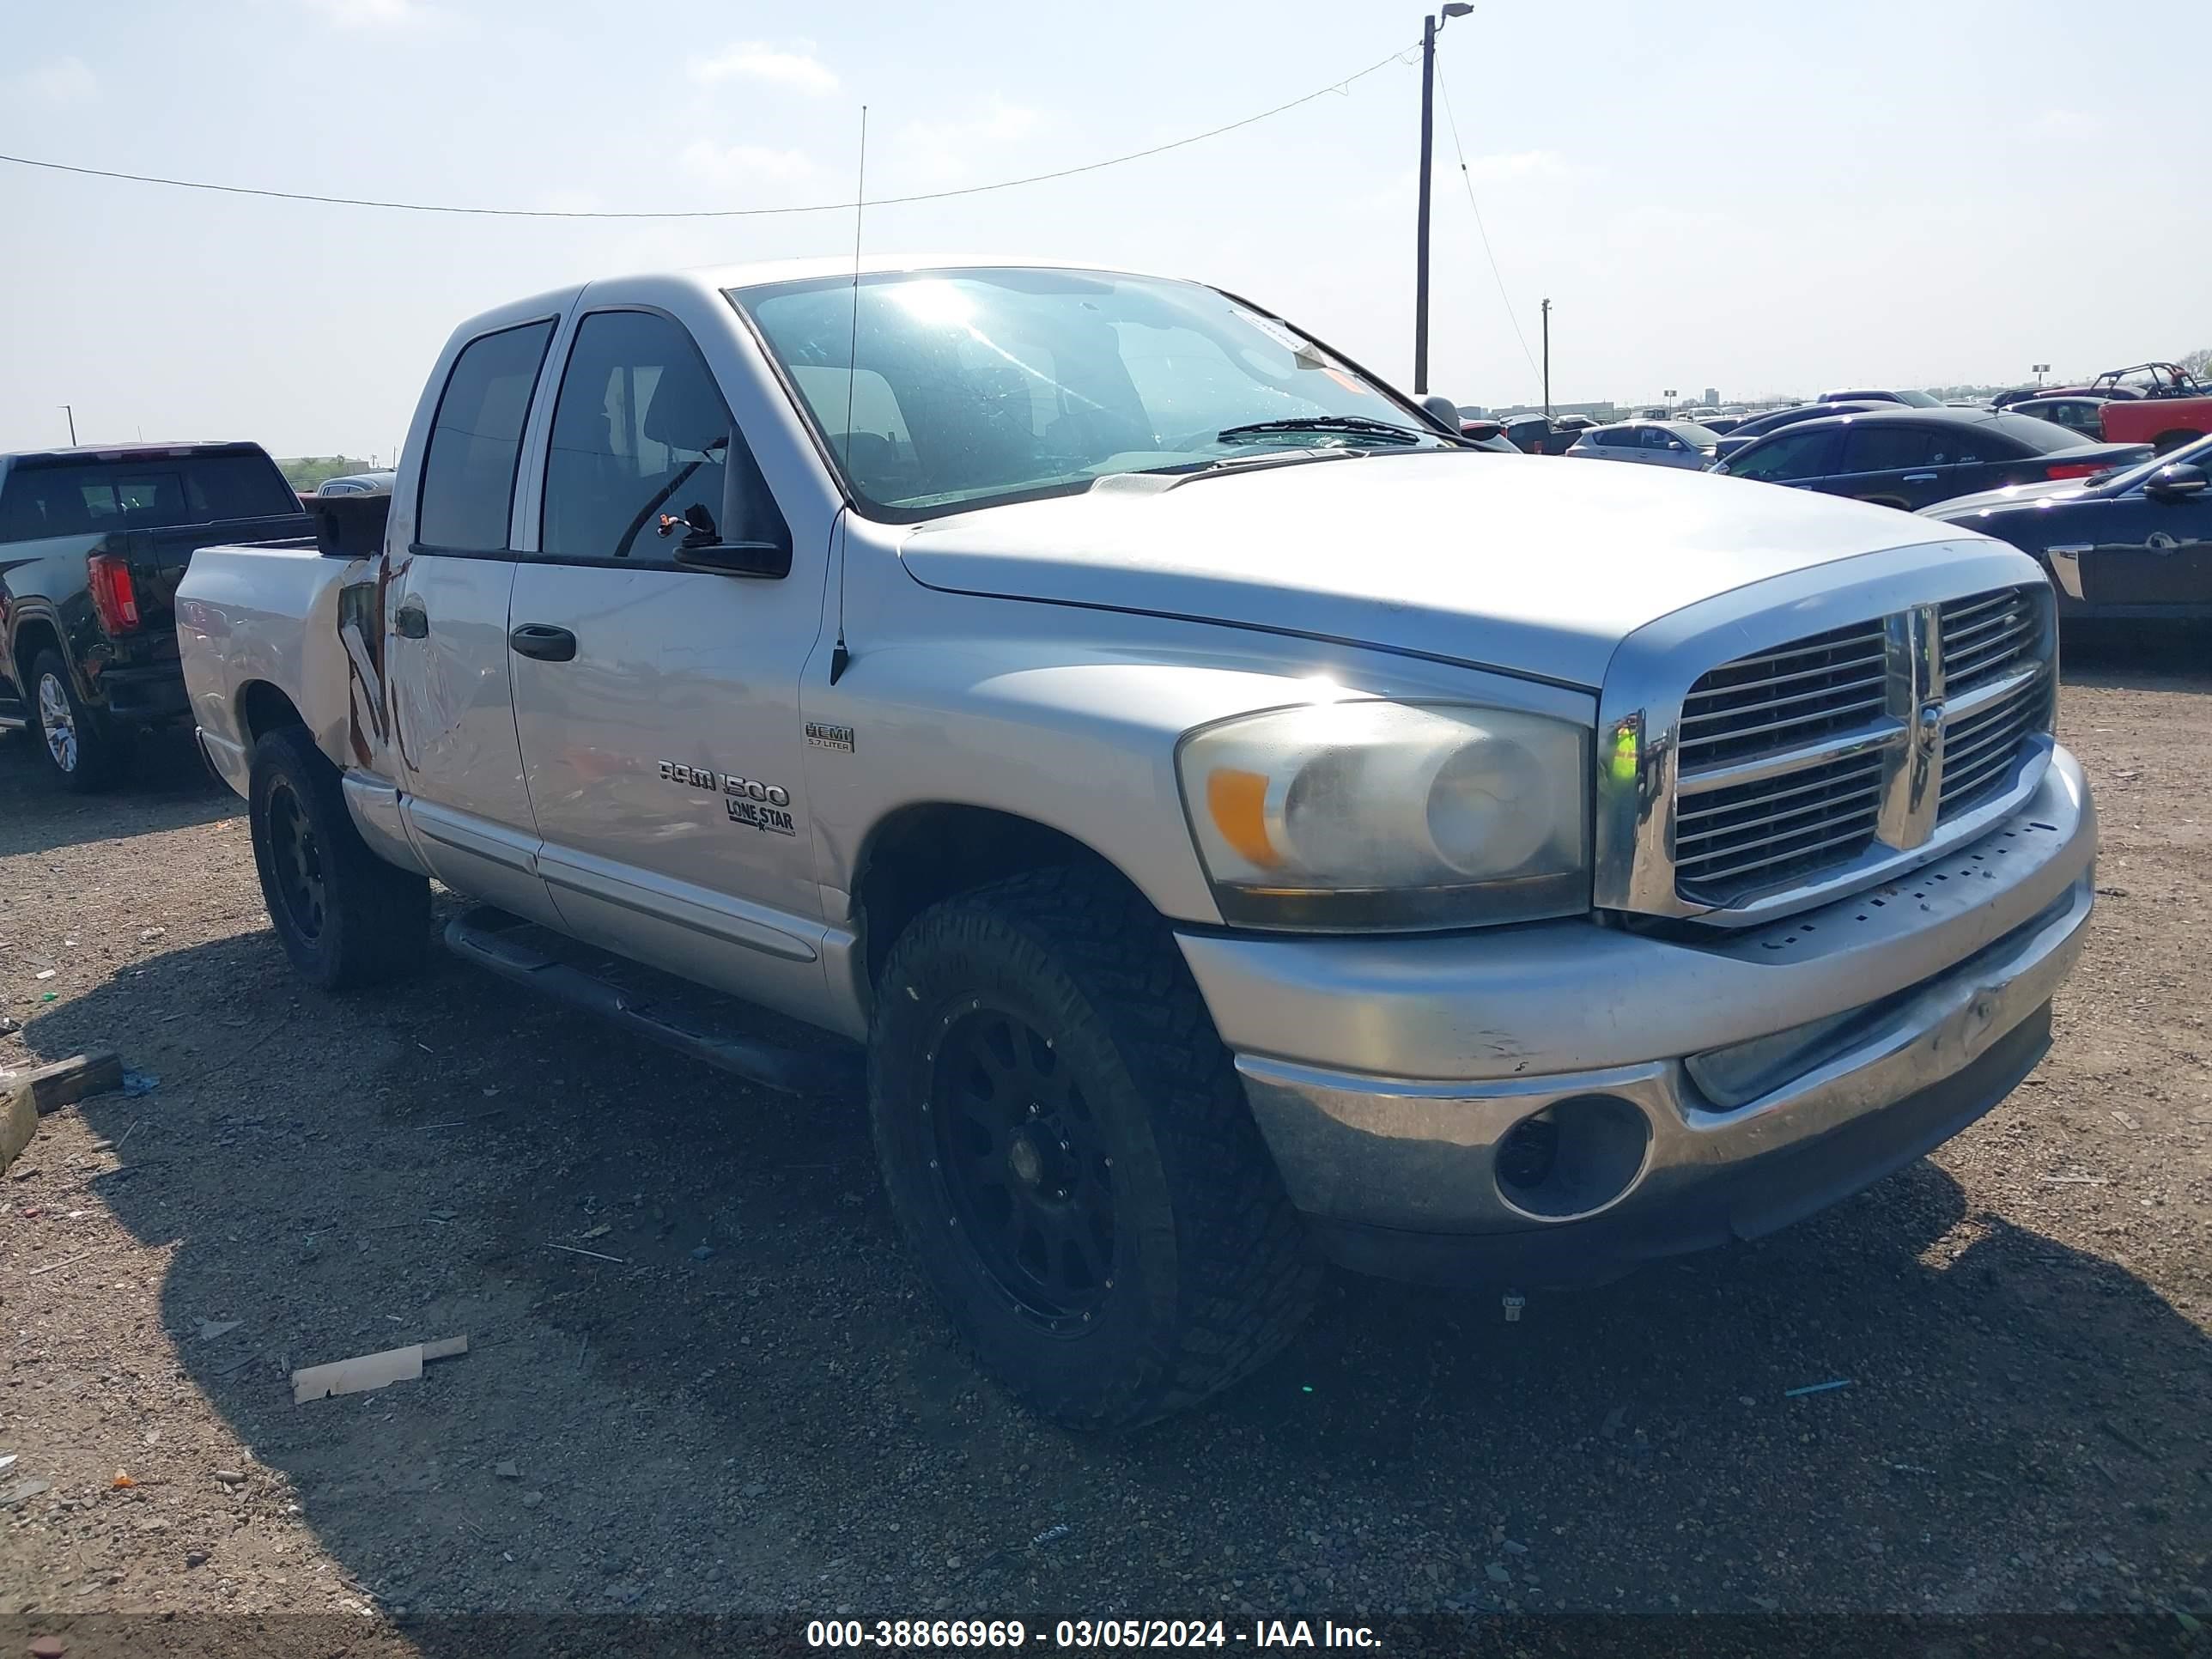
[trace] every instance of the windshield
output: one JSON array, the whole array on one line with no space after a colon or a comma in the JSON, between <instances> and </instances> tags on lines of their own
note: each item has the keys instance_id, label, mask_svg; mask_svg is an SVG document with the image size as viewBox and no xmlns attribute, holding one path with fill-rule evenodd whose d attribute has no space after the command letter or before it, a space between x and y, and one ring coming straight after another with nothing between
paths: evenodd
<instances>
[{"instance_id":1,"label":"windshield","mask_svg":"<svg viewBox=\"0 0 2212 1659\"><path fill-rule=\"evenodd\" d=\"M1687 421L1668 422L1669 429L1695 447L1709 449L1717 445L1720 441L1721 434L1701 424Z\"/></svg>"},{"instance_id":2,"label":"windshield","mask_svg":"<svg viewBox=\"0 0 2212 1659\"><path fill-rule=\"evenodd\" d=\"M1939 408L1943 406L1941 400L1924 392L1911 390L1899 390L1893 394L1899 400L1911 406L1928 408Z\"/></svg>"},{"instance_id":3,"label":"windshield","mask_svg":"<svg viewBox=\"0 0 2212 1659\"><path fill-rule=\"evenodd\" d=\"M2049 453L2082 447L2085 444L2084 434L2039 415L2008 411L1998 414L1982 424L1984 429L1996 431L2021 443L2036 453Z\"/></svg>"},{"instance_id":4,"label":"windshield","mask_svg":"<svg viewBox=\"0 0 2212 1659\"><path fill-rule=\"evenodd\" d=\"M886 516L909 518L1085 486L1107 474L1201 467L1261 453L1457 447L1388 392L1281 324L1201 285L1118 275L1029 269L970 269L862 276L856 289L848 276L731 290L788 377L854 496Z\"/></svg>"}]
</instances>

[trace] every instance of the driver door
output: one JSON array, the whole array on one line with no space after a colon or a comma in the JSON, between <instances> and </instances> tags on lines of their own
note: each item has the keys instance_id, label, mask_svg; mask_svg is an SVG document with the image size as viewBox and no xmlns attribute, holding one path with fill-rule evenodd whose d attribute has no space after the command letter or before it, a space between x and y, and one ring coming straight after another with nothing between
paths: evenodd
<instances>
[{"instance_id":1,"label":"driver door","mask_svg":"<svg viewBox=\"0 0 2212 1659\"><path fill-rule=\"evenodd\" d=\"M685 325L662 310L610 307L581 316L562 369L546 454L538 545L517 570L508 637L516 726L539 836L538 868L568 933L772 1007L818 1012L823 921L804 793L805 743L799 707L801 672L820 635L830 517L819 507L787 516L765 483L714 374ZM787 574L761 577L683 567L675 556L702 514L724 542L778 543L790 558Z\"/></svg>"}]
</instances>

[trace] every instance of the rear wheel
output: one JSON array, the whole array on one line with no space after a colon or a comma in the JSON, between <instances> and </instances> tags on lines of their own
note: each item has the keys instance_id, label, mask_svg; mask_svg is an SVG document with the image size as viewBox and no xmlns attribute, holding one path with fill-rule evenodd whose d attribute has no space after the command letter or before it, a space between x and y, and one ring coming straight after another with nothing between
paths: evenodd
<instances>
[{"instance_id":1,"label":"rear wheel","mask_svg":"<svg viewBox=\"0 0 2212 1659\"><path fill-rule=\"evenodd\" d=\"M896 942L881 979L870 1047L871 1107L878 1156L895 1214L931 1285L987 1370L1047 1416L1085 1429L1137 1425L1194 1403L1256 1368L1290 1340L1308 1310L1319 1276L1225 1051L1164 924L1133 893L1106 874L1060 868L1030 872L946 901L919 916Z\"/></svg>"},{"instance_id":2,"label":"rear wheel","mask_svg":"<svg viewBox=\"0 0 2212 1659\"><path fill-rule=\"evenodd\" d=\"M314 746L303 726L287 726L262 736L253 750L249 800L252 839L264 901L278 938L298 971L325 990L339 990L398 977L419 967L427 946L429 912L428 881L378 860L362 841L345 806L337 770Z\"/></svg>"},{"instance_id":3,"label":"rear wheel","mask_svg":"<svg viewBox=\"0 0 2212 1659\"><path fill-rule=\"evenodd\" d=\"M126 752L126 739L99 711L85 707L77 697L67 665L58 652L50 648L36 655L31 674L31 708L47 759L64 786L75 792L88 793L110 787L119 776Z\"/></svg>"}]
</instances>

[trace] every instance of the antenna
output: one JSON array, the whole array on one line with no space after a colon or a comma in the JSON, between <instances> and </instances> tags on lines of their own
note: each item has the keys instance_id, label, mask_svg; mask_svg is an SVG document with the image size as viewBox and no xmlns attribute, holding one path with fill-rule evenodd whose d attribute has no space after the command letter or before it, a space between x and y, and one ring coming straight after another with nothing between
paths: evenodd
<instances>
[{"instance_id":1,"label":"antenna","mask_svg":"<svg viewBox=\"0 0 2212 1659\"><path fill-rule=\"evenodd\" d=\"M857 379L857 344L858 307L865 198L865 176L867 106L860 106L860 151L854 206L855 215L854 249L851 289L851 319L848 347L848 405L844 427L844 453L848 469L851 465L851 447ZM844 582L850 535L848 525L839 543L838 571L838 630L830 660L829 683L835 686L848 666L852 657L845 638L844 611Z\"/></svg>"}]
</instances>

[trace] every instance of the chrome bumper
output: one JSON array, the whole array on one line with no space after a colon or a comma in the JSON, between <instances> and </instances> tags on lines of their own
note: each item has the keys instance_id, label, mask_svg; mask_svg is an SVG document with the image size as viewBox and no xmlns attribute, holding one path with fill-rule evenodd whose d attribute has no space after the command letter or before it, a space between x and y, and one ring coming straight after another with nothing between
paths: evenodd
<instances>
[{"instance_id":1,"label":"chrome bumper","mask_svg":"<svg viewBox=\"0 0 2212 1659\"><path fill-rule=\"evenodd\" d=\"M1291 1195L1344 1257L1380 1271L1456 1278L1486 1257L1534 1280L1601 1276L1639 1258L1765 1232L1865 1184L1946 1138L2006 1095L2047 1047L2047 1003L2075 961L2094 899L2094 811L2078 764L2060 750L2043 785L2019 813L1972 845L1901 881L1764 927L1683 941L1573 922L1431 941L1182 939L1182 948L1237 1062ZM1599 1203L1529 1207L1499 1179L1499 1146L1525 1119L1592 1096L1626 1104L1646 1126L1641 1157ZM1440 1235L1470 1247L1439 1254Z\"/></svg>"}]
</instances>

